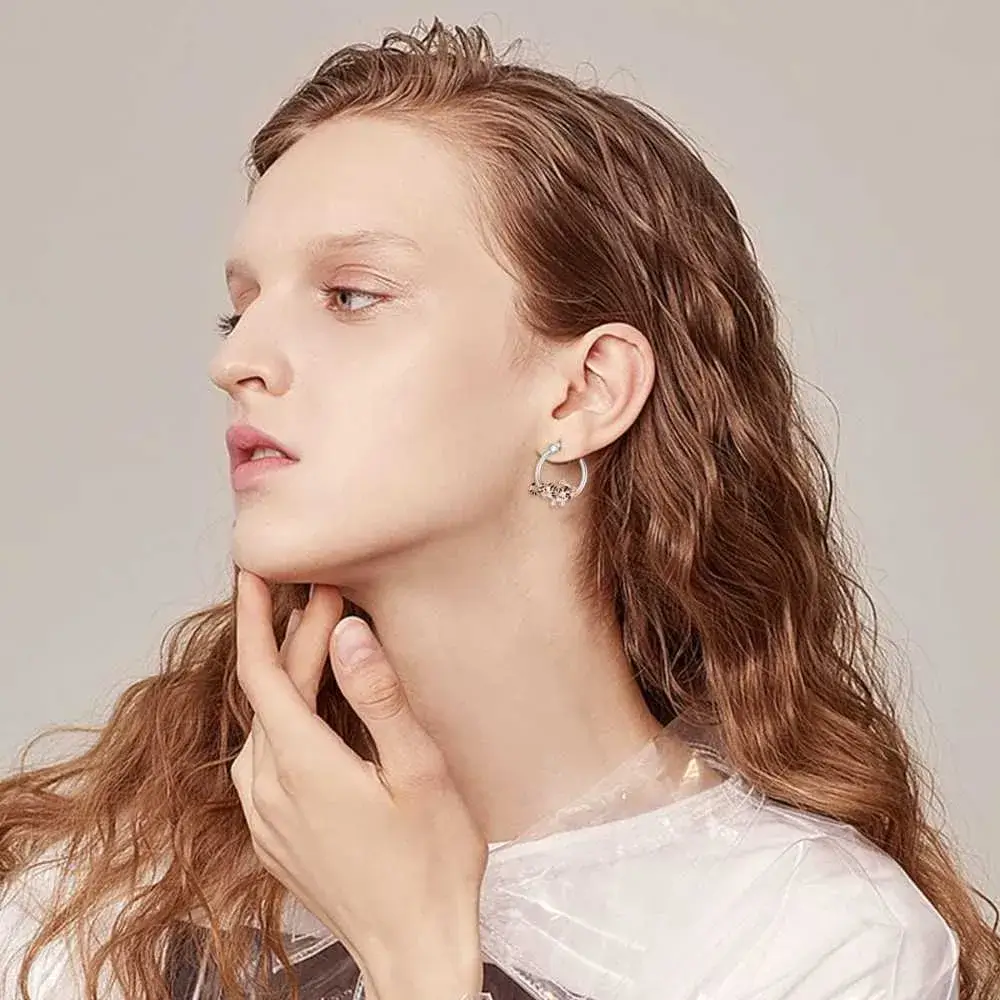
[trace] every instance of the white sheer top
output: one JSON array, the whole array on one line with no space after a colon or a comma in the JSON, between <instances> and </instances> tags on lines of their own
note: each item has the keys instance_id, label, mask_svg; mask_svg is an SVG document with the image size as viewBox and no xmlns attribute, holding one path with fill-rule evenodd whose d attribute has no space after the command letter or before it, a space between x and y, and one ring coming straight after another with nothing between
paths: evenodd
<instances>
[{"instance_id":1,"label":"white sheer top","mask_svg":"<svg viewBox=\"0 0 1000 1000\"><path fill-rule=\"evenodd\" d=\"M680 772L666 741L677 727L673 724L583 796L509 842L492 844L481 896L481 928L485 986L497 1000L853 1000L958 1000L958 947L955 935L898 864L847 825L769 801L734 772L720 775L720 760L693 744L690 765ZM335 937L292 896L285 910L285 939L305 1000L349 1000L359 983L358 968ZM37 868L11 882L0 896L0 999L14 1000L16 967L53 886L54 866ZM37 962L30 981L32 1000L83 1000L77 961L66 942L57 942ZM218 1000L212 970L194 935L172 976L174 1000ZM108 982L101 1000L125 1000Z\"/></svg>"}]
</instances>

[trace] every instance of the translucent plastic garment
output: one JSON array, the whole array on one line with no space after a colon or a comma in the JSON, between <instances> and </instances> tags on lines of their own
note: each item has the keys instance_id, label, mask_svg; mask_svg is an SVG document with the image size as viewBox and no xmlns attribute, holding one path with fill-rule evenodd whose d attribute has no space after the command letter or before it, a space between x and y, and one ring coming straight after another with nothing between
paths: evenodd
<instances>
[{"instance_id":1,"label":"translucent plastic garment","mask_svg":"<svg viewBox=\"0 0 1000 1000\"><path fill-rule=\"evenodd\" d=\"M492 844L480 899L485 990L502 1000L958 1000L958 946L954 934L897 863L847 825L769 801L725 765L709 739L675 722L582 796L504 844ZM304 1000L358 1000L364 993L357 966L335 936L293 897L285 910L284 938ZM203 948L204 933L194 927L167 958L175 1000L218 1000L218 989ZM26 884L0 904L0 1000L14 999L12 960L32 921L23 903L32 896ZM82 994L69 950L62 947L43 954L32 977L32 1000L78 1000ZM284 973L275 962L275 982L284 981ZM101 1000L120 1000L108 987Z\"/></svg>"}]
</instances>

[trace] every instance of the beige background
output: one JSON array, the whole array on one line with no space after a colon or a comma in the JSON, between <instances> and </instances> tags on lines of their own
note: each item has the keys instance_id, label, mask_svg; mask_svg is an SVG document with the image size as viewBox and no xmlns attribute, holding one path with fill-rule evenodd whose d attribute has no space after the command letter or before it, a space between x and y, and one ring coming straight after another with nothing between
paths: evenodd
<instances>
[{"instance_id":1,"label":"beige background","mask_svg":"<svg viewBox=\"0 0 1000 1000\"><path fill-rule=\"evenodd\" d=\"M999 14L990 0L930 4L899 0L560 3L513 0L488 8L469 3L152 2L50 3L5 0L0 7L0 256L0 326L3 352L0 619L0 764L13 763L17 749L43 725L99 720L126 684L155 668L158 640L171 620L216 596L223 584L231 510L224 449L225 399L206 379L216 313L227 306L221 265L244 192L239 166L245 144L276 103L333 48L438 15L448 22L481 20L499 41L526 35L537 59L653 102L692 136L738 204L779 298L798 369L819 390L809 394L835 456L847 521L863 542L865 562L886 630L912 664L906 721L938 778L949 824L979 885L1000 897L1000 794L993 732L1000 696L996 635L1000 546L996 379L1000 361L997 315L1000 149Z\"/></svg>"}]
</instances>

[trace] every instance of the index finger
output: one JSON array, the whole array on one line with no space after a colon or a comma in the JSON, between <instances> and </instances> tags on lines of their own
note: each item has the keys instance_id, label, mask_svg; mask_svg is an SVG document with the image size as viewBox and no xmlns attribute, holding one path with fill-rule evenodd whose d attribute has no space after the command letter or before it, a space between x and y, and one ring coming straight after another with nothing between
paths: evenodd
<instances>
[{"instance_id":1,"label":"index finger","mask_svg":"<svg viewBox=\"0 0 1000 1000\"><path fill-rule=\"evenodd\" d=\"M237 674L238 679L254 710L257 719L272 746L295 731L301 736L303 726L312 725L319 721L280 662L279 652L272 624L272 608L270 594L266 582L255 574L240 568L237 583L236 619Z\"/></svg>"}]
</instances>

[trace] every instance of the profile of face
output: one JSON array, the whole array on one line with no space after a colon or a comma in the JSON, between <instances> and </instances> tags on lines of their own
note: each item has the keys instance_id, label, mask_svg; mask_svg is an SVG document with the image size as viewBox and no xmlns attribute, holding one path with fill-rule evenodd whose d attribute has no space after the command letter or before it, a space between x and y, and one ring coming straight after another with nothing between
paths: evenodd
<instances>
[{"instance_id":1,"label":"profile of face","mask_svg":"<svg viewBox=\"0 0 1000 1000\"><path fill-rule=\"evenodd\" d=\"M249 199L234 240L229 288L237 321L211 361L210 379L230 396L230 420L249 423L286 445L299 461L265 473L253 487L234 494L233 559L270 580L351 584L381 566L432 550L443 559L508 530L520 505L540 503L527 492L537 454L544 446L538 432L553 412L552 381L535 379L531 368L511 362L526 333L514 314L515 280L487 251L479 234L467 168L443 142L413 124L357 116L323 123L299 140L262 176Z\"/></svg>"}]
</instances>

